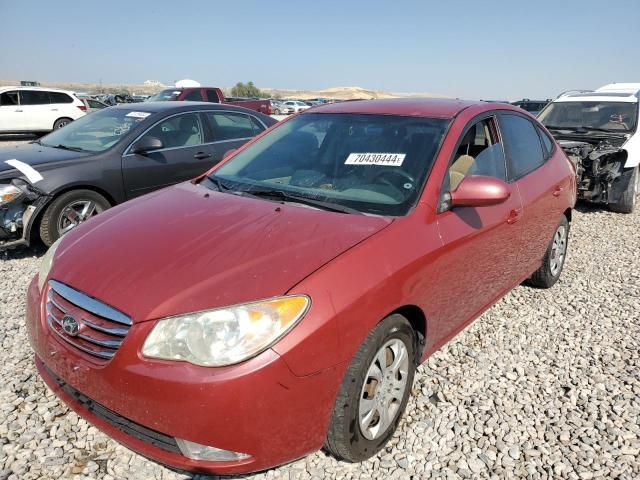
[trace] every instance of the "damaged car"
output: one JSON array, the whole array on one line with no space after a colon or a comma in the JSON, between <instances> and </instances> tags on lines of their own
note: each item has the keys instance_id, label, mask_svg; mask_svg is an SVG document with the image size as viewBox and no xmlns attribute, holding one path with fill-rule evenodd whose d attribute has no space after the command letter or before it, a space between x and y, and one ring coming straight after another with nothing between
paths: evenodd
<instances>
[{"instance_id":1,"label":"damaged car","mask_svg":"<svg viewBox=\"0 0 640 480\"><path fill-rule=\"evenodd\" d=\"M640 83L607 85L594 91L576 91L563 94L551 103L539 114L538 118L552 134L576 167L578 194L580 199L595 203L606 204L613 212L632 213L636 205L640 184L639 166L640 162L640 135L637 130L639 111Z\"/></svg>"},{"instance_id":2,"label":"damaged car","mask_svg":"<svg viewBox=\"0 0 640 480\"><path fill-rule=\"evenodd\" d=\"M0 250L28 244L39 237L47 247L81 223L115 205L154 190L196 177L209 169L223 158L225 153L236 148L277 122L268 116L240 107L199 102L126 104L105 109L84 117L31 143L0 149Z\"/></svg>"}]
</instances>

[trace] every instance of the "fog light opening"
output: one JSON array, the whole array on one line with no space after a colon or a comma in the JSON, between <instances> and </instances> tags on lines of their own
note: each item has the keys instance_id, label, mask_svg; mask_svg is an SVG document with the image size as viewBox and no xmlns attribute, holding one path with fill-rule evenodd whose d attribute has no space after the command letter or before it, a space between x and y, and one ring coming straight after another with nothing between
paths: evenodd
<instances>
[{"instance_id":1,"label":"fog light opening","mask_svg":"<svg viewBox=\"0 0 640 480\"><path fill-rule=\"evenodd\" d=\"M194 460L213 461L238 461L250 458L250 455L244 453L229 451L209 446L203 445L183 439L175 438L177 444L183 455Z\"/></svg>"}]
</instances>

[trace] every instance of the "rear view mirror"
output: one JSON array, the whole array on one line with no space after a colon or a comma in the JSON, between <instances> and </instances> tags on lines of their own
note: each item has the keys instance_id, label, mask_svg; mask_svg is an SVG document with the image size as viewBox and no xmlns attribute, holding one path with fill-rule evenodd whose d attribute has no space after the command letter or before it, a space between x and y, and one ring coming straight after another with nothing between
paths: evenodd
<instances>
[{"instance_id":1,"label":"rear view mirror","mask_svg":"<svg viewBox=\"0 0 640 480\"><path fill-rule=\"evenodd\" d=\"M493 177L472 175L464 178L456 189L450 193L450 207L463 206L476 207L496 205L504 202L509 198L510 194L508 185L503 181Z\"/></svg>"},{"instance_id":2,"label":"rear view mirror","mask_svg":"<svg viewBox=\"0 0 640 480\"><path fill-rule=\"evenodd\" d=\"M131 152L137 154L143 155L148 152L164 148L163 142L159 138L151 136L145 136L135 142L131 148Z\"/></svg>"}]
</instances>

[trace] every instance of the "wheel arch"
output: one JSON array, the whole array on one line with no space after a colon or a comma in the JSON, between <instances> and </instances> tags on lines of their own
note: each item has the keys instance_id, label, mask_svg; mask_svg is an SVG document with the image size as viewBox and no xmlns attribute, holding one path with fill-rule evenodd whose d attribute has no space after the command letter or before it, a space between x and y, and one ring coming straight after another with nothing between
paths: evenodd
<instances>
[{"instance_id":1,"label":"wheel arch","mask_svg":"<svg viewBox=\"0 0 640 480\"><path fill-rule=\"evenodd\" d=\"M70 191L77 190L89 190L99 194L105 198L109 203L111 208L117 204L117 203L113 197L105 190L90 184L74 184L70 185L66 185L62 188L51 193L46 202L39 206L28 227L28 230L25 236L28 238L30 243L39 238L39 226L45 211L52 202L61 195Z\"/></svg>"},{"instance_id":2,"label":"wheel arch","mask_svg":"<svg viewBox=\"0 0 640 480\"><path fill-rule=\"evenodd\" d=\"M419 306L412 304L408 304L400 307L391 312L380 320L381 321L391 315L398 314L406 318L409 322L416 334L416 365L419 365L425 348L428 331L428 323L427 318L423 310Z\"/></svg>"},{"instance_id":3,"label":"wheel arch","mask_svg":"<svg viewBox=\"0 0 640 480\"><path fill-rule=\"evenodd\" d=\"M566 217L570 224L572 220L572 208L568 208L563 212L565 217Z\"/></svg>"}]
</instances>

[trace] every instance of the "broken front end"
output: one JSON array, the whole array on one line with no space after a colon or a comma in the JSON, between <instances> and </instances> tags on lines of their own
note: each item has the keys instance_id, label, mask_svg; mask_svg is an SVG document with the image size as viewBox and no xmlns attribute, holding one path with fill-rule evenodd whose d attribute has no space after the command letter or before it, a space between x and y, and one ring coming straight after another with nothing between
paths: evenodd
<instances>
[{"instance_id":1,"label":"broken front end","mask_svg":"<svg viewBox=\"0 0 640 480\"><path fill-rule=\"evenodd\" d=\"M627 159L627 151L609 140L593 140L588 141L578 140L559 140L559 144L576 167L578 198L596 203L618 203L625 191L631 178L632 169L625 169L624 166Z\"/></svg>"},{"instance_id":2,"label":"broken front end","mask_svg":"<svg viewBox=\"0 0 640 480\"><path fill-rule=\"evenodd\" d=\"M8 183L0 183L0 250L22 245L29 245L32 226L37 215L46 202L47 195L29 183L19 179L15 179Z\"/></svg>"}]
</instances>

